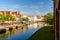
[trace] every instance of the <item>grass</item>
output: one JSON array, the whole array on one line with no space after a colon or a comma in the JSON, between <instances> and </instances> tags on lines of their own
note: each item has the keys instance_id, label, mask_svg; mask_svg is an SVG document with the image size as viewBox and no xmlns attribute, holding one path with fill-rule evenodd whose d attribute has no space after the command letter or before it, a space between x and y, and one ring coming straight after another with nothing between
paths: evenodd
<instances>
[{"instance_id":1,"label":"grass","mask_svg":"<svg viewBox=\"0 0 60 40\"><path fill-rule=\"evenodd\" d=\"M52 26L46 26L40 29L27 40L54 40L54 32L53 32L50 30L54 27Z\"/></svg>"}]
</instances>

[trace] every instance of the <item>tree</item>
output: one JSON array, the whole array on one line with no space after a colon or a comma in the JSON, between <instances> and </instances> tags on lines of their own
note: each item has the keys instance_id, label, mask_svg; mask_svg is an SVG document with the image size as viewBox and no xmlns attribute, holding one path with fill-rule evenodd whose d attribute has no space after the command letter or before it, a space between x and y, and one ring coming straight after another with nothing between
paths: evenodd
<instances>
[{"instance_id":1,"label":"tree","mask_svg":"<svg viewBox=\"0 0 60 40\"><path fill-rule=\"evenodd\" d=\"M5 16L2 12L2 14L0 14L0 22L4 22L5 20L4 21L5 17Z\"/></svg>"},{"instance_id":2,"label":"tree","mask_svg":"<svg viewBox=\"0 0 60 40\"><path fill-rule=\"evenodd\" d=\"M53 14L54 13L50 12L49 13L45 15L44 19L45 23L47 23L51 25L53 24Z\"/></svg>"},{"instance_id":3,"label":"tree","mask_svg":"<svg viewBox=\"0 0 60 40\"><path fill-rule=\"evenodd\" d=\"M21 21L28 21L29 20L28 17L23 17L22 16Z\"/></svg>"},{"instance_id":4,"label":"tree","mask_svg":"<svg viewBox=\"0 0 60 40\"><path fill-rule=\"evenodd\" d=\"M9 21L14 21L15 20L15 16L11 15L12 14L6 15L4 13L0 13L0 22Z\"/></svg>"},{"instance_id":5,"label":"tree","mask_svg":"<svg viewBox=\"0 0 60 40\"><path fill-rule=\"evenodd\" d=\"M5 21L14 21L15 19L15 17L9 14L9 16L8 14L5 18Z\"/></svg>"}]
</instances>

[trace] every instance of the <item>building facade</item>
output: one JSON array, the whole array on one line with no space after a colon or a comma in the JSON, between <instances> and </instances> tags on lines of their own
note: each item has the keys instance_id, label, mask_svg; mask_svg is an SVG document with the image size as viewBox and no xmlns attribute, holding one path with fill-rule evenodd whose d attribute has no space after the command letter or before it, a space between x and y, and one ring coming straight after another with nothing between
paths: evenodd
<instances>
[{"instance_id":1,"label":"building facade","mask_svg":"<svg viewBox=\"0 0 60 40\"><path fill-rule=\"evenodd\" d=\"M17 12L7 11L0 11L0 14L4 14L5 16L10 15L14 16L17 22L18 21L19 21L21 14Z\"/></svg>"}]
</instances>

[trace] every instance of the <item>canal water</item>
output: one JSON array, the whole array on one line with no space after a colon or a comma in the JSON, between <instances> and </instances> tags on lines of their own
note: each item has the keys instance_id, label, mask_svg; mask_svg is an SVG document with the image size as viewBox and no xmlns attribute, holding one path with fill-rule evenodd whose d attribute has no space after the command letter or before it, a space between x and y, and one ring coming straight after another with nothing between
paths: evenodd
<instances>
[{"instance_id":1,"label":"canal water","mask_svg":"<svg viewBox=\"0 0 60 40\"><path fill-rule=\"evenodd\" d=\"M11 31L6 31L6 33L0 34L0 40L26 40L30 37L39 29L43 27L43 25L39 23L39 24L36 23L34 24L27 25L23 27L19 27L18 29L14 29Z\"/></svg>"}]
</instances>

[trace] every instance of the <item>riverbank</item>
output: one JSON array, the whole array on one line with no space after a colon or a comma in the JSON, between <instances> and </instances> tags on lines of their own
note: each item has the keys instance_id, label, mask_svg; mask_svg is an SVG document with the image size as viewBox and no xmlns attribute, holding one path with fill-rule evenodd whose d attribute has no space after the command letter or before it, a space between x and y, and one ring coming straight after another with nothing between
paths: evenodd
<instances>
[{"instance_id":1,"label":"riverbank","mask_svg":"<svg viewBox=\"0 0 60 40\"><path fill-rule=\"evenodd\" d=\"M52 26L46 26L40 29L34 34L28 39L30 40L54 40L54 33L50 30L54 27Z\"/></svg>"},{"instance_id":2,"label":"riverbank","mask_svg":"<svg viewBox=\"0 0 60 40\"><path fill-rule=\"evenodd\" d=\"M26 25L24 24L12 24L8 25L0 25L0 34L3 33L7 32L5 31L10 31L11 30L20 28Z\"/></svg>"}]
</instances>

